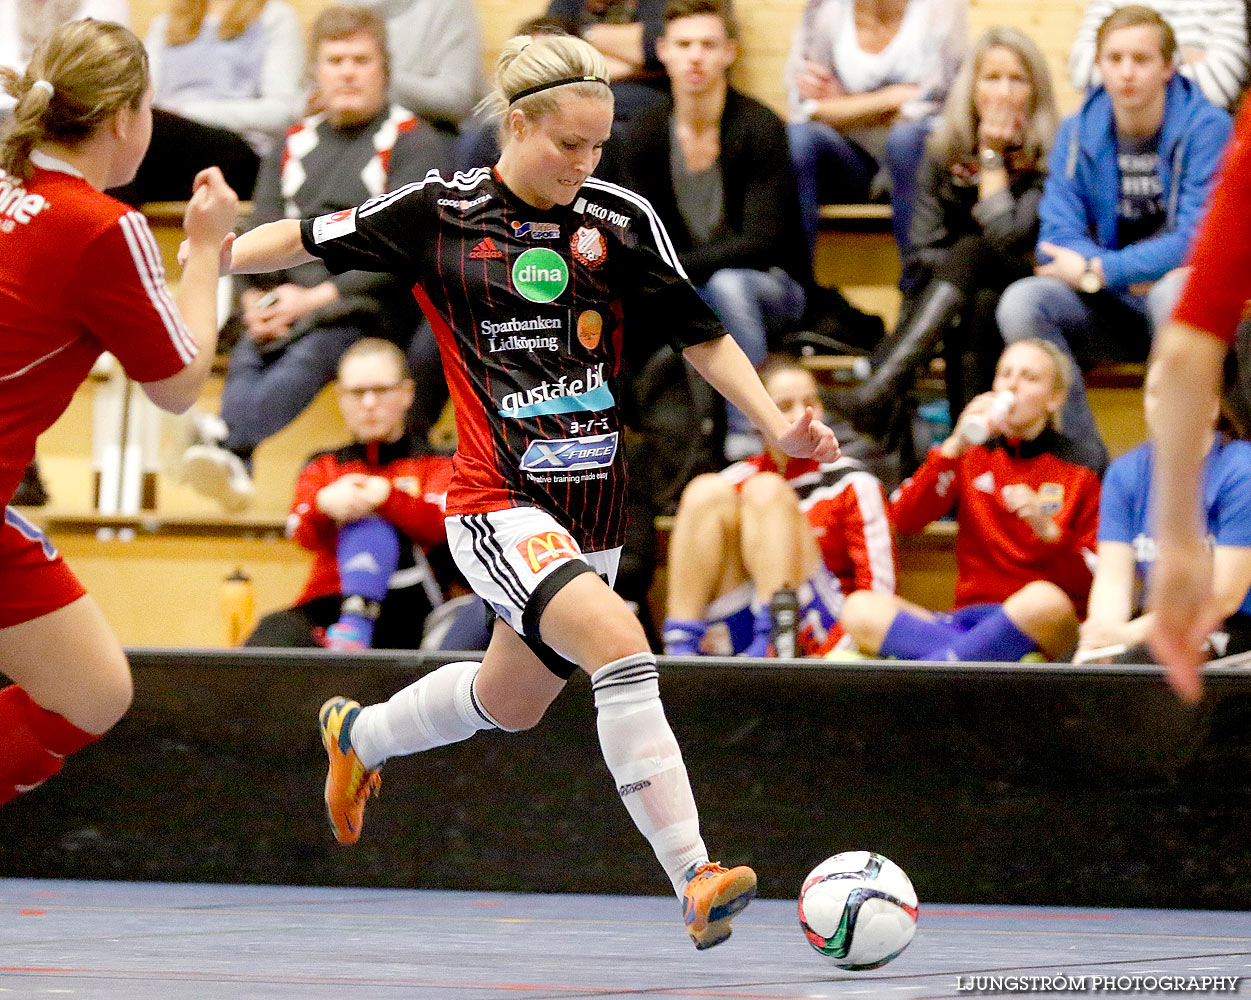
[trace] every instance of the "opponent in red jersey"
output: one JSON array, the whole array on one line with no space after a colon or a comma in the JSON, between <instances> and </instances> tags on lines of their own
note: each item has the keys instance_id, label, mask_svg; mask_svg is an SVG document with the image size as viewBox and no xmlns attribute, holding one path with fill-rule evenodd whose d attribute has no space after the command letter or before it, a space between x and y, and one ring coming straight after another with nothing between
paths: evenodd
<instances>
[{"instance_id":1,"label":"opponent in red jersey","mask_svg":"<svg viewBox=\"0 0 1251 1000\"><path fill-rule=\"evenodd\" d=\"M466 739L481 729L519 730L535 725L578 666L591 675L601 749L622 801L658 856L684 907L686 926L697 947L707 948L729 937L731 917L755 894L755 872L710 864L682 756L660 703L657 666L638 618L611 588L620 552L622 477L614 390L626 351L670 335L694 367L759 427L767 443L792 456L826 462L838 457L837 442L809 408L790 421L776 408L741 349L720 328L682 273L663 227L646 200L625 189L589 179L611 128L613 108L604 58L585 41L567 36L521 36L502 46L491 101L501 115L501 157L494 171L427 180L379 197L361 208L309 221L284 220L254 229L233 245L233 270L264 271L321 257L332 267L392 269L408 278L437 335L457 412L459 447L449 499L448 536L458 567L499 616L484 661L444 665L383 704L363 709L345 698L330 699L321 711L322 738L331 761L325 797L337 838L348 844L358 839L365 802L384 759Z\"/></svg>"},{"instance_id":2,"label":"opponent in red jersey","mask_svg":"<svg viewBox=\"0 0 1251 1000\"><path fill-rule=\"evenodd\" d=\"M1149 608L1155 615L1150 644L1168 668L1169 683L1182 700L1197 701L1201 693L1201 649L1221 615L1212 589L1211 562L1200 507L1200 483L1209 424L1206 415L1219 400L1225 357L1251 296L1251 240L1246 231L1251 214L1251 103L1243 104L1207 216L1195 244L1188 281L1174 314L1174 319L1154 341L1152 362L1169 375L1158 384L1157 415L1161 432L1155 441L1154 492L1157 499L1156 522L1157 557L1153 570Z\"/></svg>"},{"instance_id":3,"label":"opponent in red jersey","mask_svg":"<svg viewBox=\"0 0 1251 1000\"><path fill-rule=\"evenodd\" d=\"M151 94L146 53L138 39L120 25L84 19L63 25L35 50L23 76L0 68L0 83L18 101L0 147L0 401L0 499L7 504L35 450L36 437L60 415L102 351L109 350L159 407L181 413L194 402L209 371L216 343L215 293L220 249L234 221L238 201L215 168L200 174L184 220L190 250L177 297L166 289L158 250L143 217L101 191L131 180L151 137ZM44 535L6 506L0 541L0 669L16 683L0 690L0 804L58 772L66 755L95 740L118 720L131 702L132 686L127 660L102 615Z\"/></svg>"},{"instance_id":4,"label":"opponent in red jersey","mask_svg":"<svg viewBox=\"0 0 1251 1000\"><path fill-rule=\"evenodd\" d=\"M863 591L847 596L842 624L864 653L907 659L944 660L1017 660L1036 649L1055 661L1069 656L1077 640L1077 620L1084 612L1091 581L1089 563L1095 549L1100 487L1097 474L1081 461L1079 447L1055 427L1072 378L1069 360L1053 345L1038 338L1012 343L999 358L992 392L974 398L962 413L951 436L929 454L920 468L892 497L891 514L899 535L914 534L955 508L957 521L955 612L940 616L891 595ZM978 446L970 443L973 418L984 418L993 437ZM1009 392L1014 396L1009 410L995 416L994 396Z\"/></svg>"},{"instance_id":5,"label":"opponent in red jersey","mask_svg":"<svg viewBox=\"0 0 1251 1000\"><path fill-rule=\"evenodd\" d=\"M698 476L684 489L669 543L667 609L663 635L667 655L743 655L812 656L836 645L844 633L837 623L845 595L859 589L895 592L895 552L882 484L851 457L821 465L809 459L790 459L772 448L717 473ZM798 413L809 406L820 412L821 404L814 377L793 358L773 355L760 368L761 381L784 414Z\"/></svg>"}]
</instances>

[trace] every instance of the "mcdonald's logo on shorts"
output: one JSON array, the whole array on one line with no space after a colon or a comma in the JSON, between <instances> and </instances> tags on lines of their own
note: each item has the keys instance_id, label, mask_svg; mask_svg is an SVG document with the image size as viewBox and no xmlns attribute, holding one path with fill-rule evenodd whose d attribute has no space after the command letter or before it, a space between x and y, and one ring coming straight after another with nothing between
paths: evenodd
<instances>
[{"instance_id":1,"label":"mcdonald's logo on shorts","mask_svg":"<svg viewBox=\"0 0 1251 1000\"><path fill-rule=\"evenodd\" d=\"M532 536L518 543L517 550L526 561L533 573L537 574L554 561L572 558L578 558L580 554L571 537L563 533L552 531L542 534Z\"/></svg>"}]
</instances>

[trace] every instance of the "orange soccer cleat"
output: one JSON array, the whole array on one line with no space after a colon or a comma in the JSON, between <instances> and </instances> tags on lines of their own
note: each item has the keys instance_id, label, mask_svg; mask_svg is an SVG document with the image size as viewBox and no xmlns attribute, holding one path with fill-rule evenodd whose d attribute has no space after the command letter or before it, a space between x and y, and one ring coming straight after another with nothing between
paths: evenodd
<instances>
[{"instance_id":1,"label":"orange soccer cleat","mask_svg":"<svg viewBox=\"0 0 1251 1000\"><path fill-rule=\"evenodd\" d=\"M701 950L713 947L731 936L731 919L755 897L758 877L751 868L744 866L727 869L715 861L696 866L684 891L684 919L695 947Z\"/></svg>"},{"instance_id":2,"label":"orange soccer cleat","mask_svg":"<svg viewBox=\"0 0 1251 1000\"><path fill-rule=\"evenodd\" d=\"M366 770L349 742L350 727L361 707L358 703L338 695L326 701L319 711L319 725L322 742L330 759L325 788L325 800L328 817L338 843L348 845L356 843L361 833L365 805L368 797L379 793L381 781L378 770Z\"/></svg>"}]
</instances>

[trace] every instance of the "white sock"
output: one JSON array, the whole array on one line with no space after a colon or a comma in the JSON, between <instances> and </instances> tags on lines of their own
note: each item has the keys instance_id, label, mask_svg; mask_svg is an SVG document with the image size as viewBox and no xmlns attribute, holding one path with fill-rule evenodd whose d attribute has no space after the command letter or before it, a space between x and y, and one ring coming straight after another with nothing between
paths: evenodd
<instances>
[{"instance_id":1,"label":"white sock","mask_svg":"<svg viewBox=\"0 0 1251 1000\"><path fill-rule=\"evenodd\" d=\"M351 743L365 768L374 769L391 757L415 753L464 740L481 730L500 727L478 702L474 688L479 661L459 661L443 665L395 694L386 702L363 708L354 720L350 732Z\"/></svg>"},{"instance_id":2,"label":"white sock","mask_svg":"<svg viewBox=\"0 0 1251 1000\"><path fill-rule=\"evenodd\" d=\"M709 860L700 834L698 814L679 747L664 714L660 699L655 658L651 653L640 653L609 663L591 675L599 738L604 758L633 821L651 845L681 899L691 866Z\"/></svg>"}]
</instances>

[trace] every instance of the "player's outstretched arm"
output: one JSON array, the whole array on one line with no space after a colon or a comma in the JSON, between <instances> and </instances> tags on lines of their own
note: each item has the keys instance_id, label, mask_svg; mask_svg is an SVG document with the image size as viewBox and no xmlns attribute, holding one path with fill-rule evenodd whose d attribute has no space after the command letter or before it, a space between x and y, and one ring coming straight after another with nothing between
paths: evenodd
<instances>
[{"instance_id":1,"label":"player's outstretched arm","mask_svg":"<svg viewBox=\"0 0 1251 1000\"><path fill-rule=\"evenodd\" d=\"M1222 341L1180 323L1172 323L1156 338L1152 362L1170 374L1159 382L1156 416L1160 431L1155 442L1153 495L1155 500L1158 555L1151 574L1149 606L1155 617L1150 637L1152 649L1168 670L1169 683L1180 699L1196 703L1202 692L1202 644L1218 622L1219 614L1212 587L1211 563L1199 509L1199 485L1212 404L1219 394L1226 346Z\"/></svg>"},{"instance_id":2,"label":"player's outstretched arm","mask_svg":"<svg viewBox=\"0 0 1251 1000\"><path fill-rule=\"evenodd\" d=\"M217 345L217 282L219 275L219 248L230 241L230 232L237 217L238 199L218 168L212 167L200 172L194 180L192 197L188 201L184 219L186 257L183 261L183 272L175 297L178 310L197 347L197 354L185 368L168 378L142 384L146 395L158 406L167 411L177 413L185 412L196 400L210 372Z\"/></svg>"},{"instance_id":3,"label":"player's outstretched arm","mask_svg":"<svg viewBox=\"0 0 1251 1000\"><path fill-rule=\"evenodd\" d=\"M750 361L729 334L717 339L688 347L683 352L684 356L709 383L731 403L740 409L764 435L767 441L793 457L811 458L823 462L835 461L840 453L838 443L832 431L809 410L792 423L782 414L767 393Z\"/></svg>"},{"instance_id":4,"label":"player's outstretched arm","mask_svg":"<svg viewBox=\"0 0 1251 1000\"><path fill-rule=\"evenodd\" d=\"M238 237L229 237L220 243L220 266L222 273L237 274L265 273L290 268L317 259L305 250L301 238L299 220L284 219L262 225ZM189 254L189 240L179 246L178 261L186 267Z\"/></svg>"}]
</instances>

